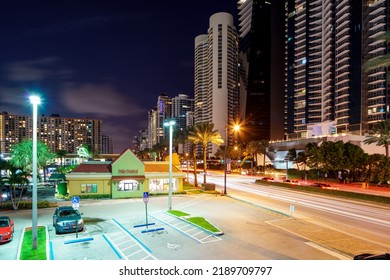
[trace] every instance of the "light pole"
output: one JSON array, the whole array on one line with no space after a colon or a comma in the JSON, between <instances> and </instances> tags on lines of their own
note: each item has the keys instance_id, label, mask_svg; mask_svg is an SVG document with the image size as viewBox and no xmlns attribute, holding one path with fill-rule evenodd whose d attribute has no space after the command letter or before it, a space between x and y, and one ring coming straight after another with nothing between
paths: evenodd
<instances>
[{"instance_id":1,"label":"light pole","mask_svg":"<svg viewBox=\"0 0 390 280\"><path fill-rule=\"evenodd\" d=\"M226 186L227 168L227 158L228 140L228 125L225 125L225 138L226 144L225 142L224 157L224 190L223 194L226 195L227 193ZM234 125L234 130L235 132L239 131L240 127L239 123Z\"/></svg>"},{"instance_id":2,"label":"light pole","mask_svg":"<svg viewBox=\"0 0 390 280\"><path fill-rule=\"evenodd\" d=\"M169 180L168 199L168 210L171 210L172 208L172 139L173 129L173 125L175 125L175 121L173 120L171 120L164 123L164 126L169 126Z\"/></svg>"},{"instance_id":3,"label":"light pole","mask_svg":"<svg viewBox=\"0 0 390 280\"><path fill-rule=\"evenodd\" d=\"M225 195L227 194L226 185L227 169L227 163L226 159L227 155L228 139L228 127L229 126L225 125L225 142L226 140L224 151L224 190L223 194Z\"/></svg>"},{"instance_id":4,"label":"light pole","mask_svg":"<svg viewBox=\"0 0 390 280\"><path fill-rule=\"evenodd\" d=\"M285 160L286 164L286 180L288 180L288 159Z\"/></svg>"},{"instance_id":5,"label":"light pole","mask_svg":"<svg viewBox=\"0 0 390 280\"><path fill-rule=\"evenodd\" d=\"M32 204L32 249L37 249L37 193L37 107L40 103L40 98L37 96L30 96L30 101L33 105L33 151L32 176L33 181Z\"/></svg>"},{"instance_id":6,"label":"light pole","mask_svg":"<svg viewBox=\"0 0 390 280\"><path fill-rule=\"evenodd\" d=\"M190 154L186 153L187 161L187 182L189 182L189 155Z\"/></svg>"}]
</instances>

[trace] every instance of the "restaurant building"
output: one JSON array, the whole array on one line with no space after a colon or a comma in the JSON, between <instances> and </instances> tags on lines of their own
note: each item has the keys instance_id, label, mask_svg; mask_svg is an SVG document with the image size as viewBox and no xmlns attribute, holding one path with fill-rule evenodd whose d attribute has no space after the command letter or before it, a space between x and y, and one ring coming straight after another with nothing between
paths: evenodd
<instances>
[{"instance_id":1,"label":"restaurant building","mask_svg":"<svg viewBox=\"0 0 390 280\"><path fill-rule=\"evenodd\" d=\"M99 196L104 195L108 195L112 198L142 198L144 192L155 193L168 193L169 185L169 161L153 162L142 162L129 148L123 152L113 161L89 161L79 164L72 172L65 174L69 196L86 196L90 197L94 195ZM183 181L185 174L178 168L179 163L173 161L172 170L172 192L181 192L183 189Z\"/></svg>"}]
</instances>

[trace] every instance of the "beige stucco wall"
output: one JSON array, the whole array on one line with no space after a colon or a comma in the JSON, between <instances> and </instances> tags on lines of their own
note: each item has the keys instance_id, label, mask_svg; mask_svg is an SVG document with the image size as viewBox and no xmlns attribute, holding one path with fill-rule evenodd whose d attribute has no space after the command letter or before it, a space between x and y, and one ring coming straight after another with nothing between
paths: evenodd
<instances>
[{"instance_id":1,"label":"beige stucco wall","mask_svg":"<svg viewBox=\"0 0 390 280\"><path fill-rule=\"evenodd\" d=\"M111 181L110 177L105 178L101 178L93 176L94 175L89 175L88 177L78 178L74 178L76 177L71 178L67 175L67 184L68 192L70 196L81 196L86 195L90 196L95 195L109 194L111 197ZM85 184L97 184L97 189L96 187L97 192L82 192L82 185Z\"/></svg>"}]
</instances>

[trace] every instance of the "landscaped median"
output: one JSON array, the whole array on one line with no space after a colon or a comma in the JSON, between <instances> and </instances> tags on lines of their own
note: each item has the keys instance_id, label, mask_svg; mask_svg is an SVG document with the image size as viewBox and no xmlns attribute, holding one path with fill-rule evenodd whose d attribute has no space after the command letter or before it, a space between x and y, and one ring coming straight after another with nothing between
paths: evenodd
<instances>
[{"instance_id":1,"label":"landscaped median","mask_svg":"<svg viewBox=\"0 0 390 280\"><path fill-rule=\"evenodd\" d=\"M260 180L256 180L255 183L259 185L266 185L282 187L296 190L304 192L316 193L338 197L345 198L362 200L367 201L377 202L379 203L390 204L390 196L382 196L366 193L361 193L350 191L341 190L333 188L325 188L315 187L311 185L291 185L287 183L281 182L273 182Z\"/></svg>"},{"instance_id":2,"label":"landscaped median","mask_svg":"<svg viewBox=\"0 0 390 280\"><path fill-rule=\"evenodd\" d=\"M37 248L35 249L32 248L32 227L26 227L23 231L21 239L21 243L19 247L18 256L18 260L48 260L47 256L49 255L47 251L48 233L46 226L37 226Z\"/></svg>"},{"instance_id":3,"label":"landscaped median","mask_svg":"<svg viewBox=\"0 0 390 280\"><path fill-rule=\"evenodd\" d=\"M176 210L168 210L168 213L182 220L192 224L214 235L221 235L224 233L214 225L207 221L204 217L198 217L194 216L193 218L190 214L180 211Z\"/></svg>"}]
</instances>

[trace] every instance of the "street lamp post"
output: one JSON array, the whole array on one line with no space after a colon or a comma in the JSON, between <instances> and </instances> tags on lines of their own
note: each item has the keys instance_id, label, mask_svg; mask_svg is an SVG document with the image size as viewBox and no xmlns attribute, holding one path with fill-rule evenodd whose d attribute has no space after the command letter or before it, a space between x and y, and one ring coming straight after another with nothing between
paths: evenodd
<instances>
[{"instance_id":1,"label":"street lamp post","mask_svg":"<svg viewBox=\"0 0 390 280\"><path fill-rule=\"evenodd\" d=\"M30 96L30 101L33 105L33 152L32 175L33 184L32 201L32 248L37 250L37 193L37 107L40 102L40 98L37 96Z\"/></svg>"},{"instance_id":2,"label":"street lamp post","mask_svg":"<svg viewBox=\"0 0 390 280\"><path fill-rule=\"evenodd\" d=\"M228 125L225 125L225 138L226 144L225 142L224 157L224 195L228 194L227 193L226 185L227 169L227 158L228 140ZM234 125L234 130L235 132L239 131L240 127L239 123Z\"/></svg>"},{"instance_id":3,"label":"street lamp post","mask_svg":"<svg viewBox=\"0 0 390 280\"><path fill-rule=\"evenodd\" d=\"M187 161L187 182L189 182L189 155L190 154L186 153Z\"/></svg>"},{"instance_id":4,"label":"street lamp post","mask_svg":"<svg viewBox=\"0 0 390 280\"><path fill-rule=\"evenodd\" d=\"M226 186L227 168L227 156L228 138L228 127L226 124L225 129L225 142L226 140L224 151L224 192L223 192L225 196L227 193Z\"/></svg>"},{"instance_id":5,"label":"street lamp post","mask_svg":"<svg viewBox=\"0 0 390 280\"><path fill-rule=\"evenodd\" d=\"M172 208L172 141L173 129L173 125L175 125L175 121L171 120L171 121L166 122L165 121L164 126L169 126L169 180L168 199L168 209L171 210Z\"/></svg>"},{"instance_id":6,"label":"street lamp post","mask_svg":"<svg viewBox=\"0 0 390 280\"><path fill-rule=\"evenodd\" d=\"M288 160L287 159L285 160L286 164L286 181L288 178Z\"/></svg>"}]
</instances>

